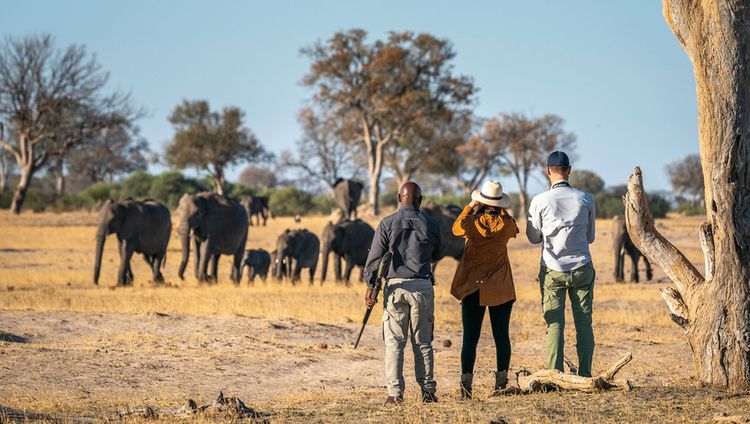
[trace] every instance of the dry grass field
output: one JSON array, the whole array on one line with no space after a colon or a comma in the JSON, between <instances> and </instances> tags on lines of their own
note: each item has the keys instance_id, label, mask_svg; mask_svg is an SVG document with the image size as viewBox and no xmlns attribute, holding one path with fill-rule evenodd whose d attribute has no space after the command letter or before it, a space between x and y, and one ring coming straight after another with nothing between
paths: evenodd
<instances>
[{"instance_id":1,"label":"dry grass field","mask_svg":"<svg viewBox=\"0 0 750 424\"><path fill-rule=\"evenodd\" d=\"M18 217L0 212L0 407L29 414L33 418L61 418L70 421L108 421L118 412L147 405L157 408L178 408L190 399L207 404L222 390L227 396L237 396L272 422L635 422L678 422L711 421L716 414L750 414L749 397L730 397L716 389L698 387L694 379L690 351L657 291L669 283L657 268L654 281L638 284L614 284L609 221L600 221L593 251L597 275L594 308L596 347L594 372L602 372L628 351L635 359L619 373L636 387L632 392L555 393L489 398L494 362L491 335L487 326L480 343L475 401L459 401L460 306L448 293L456 262L448 258L438 265L436 293L436 373L440 403L426 406L417 401L418 391L407 354L407 403L398 407L381 407L385 395L378 309L364 335L361 349L351 349L363 311L363 286L357 282L346 288L330 282L298 285L274 282L233 285L229 280L229 259L221 260L219 285L199 285L191 276L182 282L176 276L180 253L178 239L172 236L165 273L166 285L152 286L144 260L134 257L135 286L131 288L115 288L117 260L114 238L107 241L100 287L92 284L95 214L24 214ZM542 368L544 328L537 281L539 250L520 236L509 243L518 296L512 316L513 370ZM700 218L674 218L658 222L658 227L702 270L697 231ZM270 219L267 227L251 227L247 246L272 249L276 236L286 228L305 227L320 234L327 217L305 217L299 225L287 218ZM571 319L566 334L566 355L575 359L574 334ZM173 422L177 417L163 414L160 419Z\"/></svg>"}]
</instances>

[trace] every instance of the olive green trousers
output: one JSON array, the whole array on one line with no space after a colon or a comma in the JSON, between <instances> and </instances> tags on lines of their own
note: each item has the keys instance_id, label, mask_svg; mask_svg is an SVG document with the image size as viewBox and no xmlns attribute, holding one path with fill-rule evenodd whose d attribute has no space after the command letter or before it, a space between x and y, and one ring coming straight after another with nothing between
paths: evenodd
<instances>
[{"instance_id":1,"label":"olive green trousers","mask_svg":"<svg viewBox=\"0 0 750 424\"><path fill-rule=\"evenodd\" d=\"M591 377L591 367L594 348L594 336L592 326L592 309L595 274L594 266L590 263L570 271L564 272L552 270L542 266L539 275L544 317L547 324L546 343L547 356L546 361L546 368L563 371L564 357L565 299L570 297L573 318L576 331L576 345L578 357L578 375L587 377Z\"/></svg>"}]
</instances>

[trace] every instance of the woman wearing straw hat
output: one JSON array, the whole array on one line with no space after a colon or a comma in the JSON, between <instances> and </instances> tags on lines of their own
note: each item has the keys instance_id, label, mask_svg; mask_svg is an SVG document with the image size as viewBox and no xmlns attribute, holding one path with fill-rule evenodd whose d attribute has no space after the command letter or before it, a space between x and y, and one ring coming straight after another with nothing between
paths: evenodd
<instances>
[{"instance_id":1,"label":"woman wearing straw hat","mask_svg":"<svg viewBox=\"0 0 750 424\"><path fill-rule=\"evenodd\" d=\"M465 239L465 247L464 254L458 266L452 283L451 294L462 302L463 344L461 354L461 376L460 385L462 398L470 399L472 395L473 372L479 338L486 308L488 308L492 330L496 348L497 364L494 394L506 387L511 353L511 347L508 332L512 306L515 299L514 284L507 249L509 239L515 237L519 231L515 220L508 212L506 208L510 206L510 198L503 190L500 182L491 180L485 182L480 190L475 190L471 195L472 200L463 210L453 225L452 233Z\"/></svg>"}]
</instances>

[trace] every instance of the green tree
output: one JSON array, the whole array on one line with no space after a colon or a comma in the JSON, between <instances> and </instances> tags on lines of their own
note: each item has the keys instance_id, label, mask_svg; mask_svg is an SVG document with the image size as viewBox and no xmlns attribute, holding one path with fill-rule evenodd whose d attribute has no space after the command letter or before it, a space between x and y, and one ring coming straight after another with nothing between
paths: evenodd
<instances>
[{"instance_id":1,"label":"green tree","mask_svg":"<svg viewBox=\"0 0 750 424\"><path fill-rule=\"evenodd\" d=\"M225 191L225 172L228 167L244 162L252 162L269 156L268 155L250 129L244 126L244 114L238 107L226 107L221 112L211 111L208 102L204 100L189 101L185 100L176 107L169 118L175 129L175 135L166 148L166 162L175 169L194 167L207 171L213 179L215 191L223 195Z\"/></svg>"},{"instance_id":2,"label":"green tree","mask_svg":"<svg viewBox=\"0 0 750 424\"><path fill-rule=\"evenodd\" d=\"M279 189L273 190L269 199L269 207L275 216L285 216L304 215L314 208L313 197L308 193L293 187L286 187Z\"/></svg>"},{"instance_id":3,"label":"green tree","mask_svg":"<svg viewBox=\"0 0 750 424\"><path fill-rule=\"evenodd\" d=\"M148 197L155 199L163 203L171 209L175 208L183 194L193 194L203 190L201 186L197 181L186 177L182 174L178 172L165 172L153 178L148 191Z\"/></svg>"},{"instance_id":4,"label":"green tree","mask_svg":"<svg viewBox=\"0 0 750 424\"><path fill-rule=\"evenodd\" d=\"M154 177L154 176L145 171L136 171L121 182L122 191L121 192L122 197L126 198L141 199L148 197Z\"/></svg>"},{"instance_id":5,"label":"green tree","mask_svg":"<svg viewBox=\"0 0 750 424\"><path fill-rule=\"evenodd\" d=\"M592 171L574 169L571 174L569 179L571 185L592 195L595 195L604 190L605 184L603 179Z\"/></svg>"},{"instance_id":6,"label":"green tree","mask_svg":"<svg viewBox=\"0 0 750 424\"><path fill-rule=\"evenodd\" d=\"M391 32L386 39L368 43L366 31L359 29L353 29L346 32L338 32L324 43L319 42L302 50L302 54L311 59L312 63L303 83L315 89L314 100L340 116L340 122L345 125L350 139L363 144L369 176L368 204L374 214L378 213L379 189L381 174L386 159L384 155L387 146L397 158L402 180L411 171L412 165L403 166L414 157L410 153L417 151L424 157L425 146L420 144L428 139L420 132L441 122L451 122L453 112L472 104L476 89L471 78L454 74L452 63L456 53L449 41L425 34ZM420 148L415 149L411 136L419 137Z\"/></svg>"}]
</instances>

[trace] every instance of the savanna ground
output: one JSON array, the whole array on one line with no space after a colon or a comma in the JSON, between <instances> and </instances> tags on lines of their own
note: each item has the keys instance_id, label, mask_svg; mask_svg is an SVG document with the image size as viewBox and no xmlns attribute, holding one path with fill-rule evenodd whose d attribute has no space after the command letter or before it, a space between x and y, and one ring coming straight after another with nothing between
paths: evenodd
<instances>
[{"instance_id":1,"label":"savanna ground","mask_svg":"<svg viewBox=\"0 0 750 424\"><path fill-rule=\"evenodd\" d=\"M159 408L178 408L189 399L208 404L219 392L238 397L274 422L487 422L492 420L514 422L677 422L710 421L717 413L746 414L750 411L749 399L695 384L690 351L678 327L672 323L657 288L670 284L658 268L653 282L614 284L609 221L600 221L593 253L597 272L594 316L596 343L594 373L602 372L628 351L635 357L617 377L630 380L635 387L632 392L614 391L589 394L564 392L495 398L489 396L493 384L494 354L489 326L485 326L476 370L475 401L459 401L460 306L448 293L456 261L443 260L437 267L435 357L440 404L421 405L407 353L407 400L402 407L384 407L383 349L379 328L380 308L374 313L359 349L351 349L363 312L363 286L357 282L347 287L328 282L309 286L305 277L298 287L278 282L230 284L228 258L221 261L219 285L202 287L191 277L182 282L175 276L180 254L177 237L171 239L163 287L152 286L144 260L134 257L135 287L116 288L116 240L108 240L99 288L91 283L96 215L90 214L24 214L18 217L2 212L0 216L0 406L9 410L73 419L105 420L115 412L146 405ZM518 297L513 310L511 334L513 346L512 371L542 369L544 329L537 277L539 250L520 236L509 244ZM700 218L675 218L659 221L658 227L702 270L697 231ZM327 217L305 217L299 225L286 218L270 219L267 227L251 227L247 246L272 249L276 236L285 229L304 226L320 235ZM575 338L571 318L566 334L566 355L575 360Z\"/></svg>"}]
</instances>

